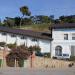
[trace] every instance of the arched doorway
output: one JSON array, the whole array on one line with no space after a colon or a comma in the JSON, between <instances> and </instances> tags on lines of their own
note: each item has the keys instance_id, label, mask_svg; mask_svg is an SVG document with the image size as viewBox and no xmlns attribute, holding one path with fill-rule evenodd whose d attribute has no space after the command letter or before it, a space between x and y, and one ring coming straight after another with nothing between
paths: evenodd
<instances>
[{"instance_id":1,"label":"arched doorway","mask_svg":"<svg viewBox=\"0 0 75 75\"><path fill-rule=\"evenodd\" d=\"M56 46L55 49L55 56L62 56L62 47L60 46Z\"/></svg>"}]
</instances>

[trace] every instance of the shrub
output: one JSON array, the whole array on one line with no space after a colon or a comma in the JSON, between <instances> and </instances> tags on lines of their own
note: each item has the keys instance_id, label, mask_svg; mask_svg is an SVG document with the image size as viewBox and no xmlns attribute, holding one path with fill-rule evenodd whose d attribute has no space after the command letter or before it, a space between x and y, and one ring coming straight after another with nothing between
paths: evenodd
<instances>
[{"instance_id":1,"label":"shrub","mask_svg":"<svg viewBox=\"0 0 75 75\"><path fill-rule=\"evenodd\" d=\"M8 56L6 58L6 63L8 67L14 67L15 65L15 59L12 58Z\"/></svg>"},{"instance_id":2,"label":"shrub","mask_svg":"<svg viewBox=\"0 0 75 75\"><path fill-rule=\"evenodd\" d=\"M4 47L6 43L4 42L0 42L0 46Z\"/></svg>"},{"instance_id":3,"label":"shrub","mask_svg":"<svg viewBox=\"0 0 75 75\"><path fill-rule=\"evenodd\" d=\"M1 68L2 59L0 59L0 66Z\"/></svg>"},{"instance_id":4,"label":"shrub","mask_svg":"<svg viewBox=\"0 0 75 75\"><path fill-rule=\"evenodd\" d=\"M53 57L51 58L56 59L58 58L53 56Z\"/></svg>"},{"instance_id":5,"label":"shrub","mask_svg":"<svg viewBox=\"0 0 75 75\"><path fill-rule=\"evenodd\" d=\"M71 63L67 66L70 67L74 66L74 63Z\"/></svg>"},{"instance_id":6,"label":"shrub","mask_svg":"<svg viewBox=\"0 0 75 75\"><path fill-rule=\"evenodd\" d=\"M10 49L15 48L16 48L16 44L15 43L13 44L7 44L7 45Z\"/></svg>"},{"instance_id":7,"label":"shrub","mask_svg":"<svg viewBox=\"0 0 75 75\"><path fill-rule=\"evenodd\" d=\"M35 56L38 56L43 57L44 55L44 54L40 52L35 54L37 55Z\"/></svg>"},{"instance_id":8,"label":"shrub","mask_svg":"<svg viewBox=\"0 0 75 75\"><path fill-rule=\"evenodd\" d=\"M24 67L24 60L23 59L19 59L18 62L19 67Z\"/></svg>"},{"instance_id":9,"label":"shrub","mask_svg":"<svg viewBox=\"0 0 75 75\"><path fill-rule=\"evenodd\" d=\"M50 58L51 56L51 54L49 53L44 53L44 57L46 57Z\"/></svg>"},{"instance_id":10,"label":"shrub","mask_svg":"<svg viewBox=\"0 0 75 75\"><path fill-rule=\"evenodd\" d=\"M70 56L70 61L75 61L75 56Z\"/></svg>"},{"instance_id":11,"label":"shrub","mask_svg":"<svg viewBox=\"0 0 75 75\"><path fill-rule=\"evenodd\" d=\"M31 52L35 51L36 53L40 53L41 49L39 46L30 46L29 49L30 53Z\"/></svg>"}]
</instances>

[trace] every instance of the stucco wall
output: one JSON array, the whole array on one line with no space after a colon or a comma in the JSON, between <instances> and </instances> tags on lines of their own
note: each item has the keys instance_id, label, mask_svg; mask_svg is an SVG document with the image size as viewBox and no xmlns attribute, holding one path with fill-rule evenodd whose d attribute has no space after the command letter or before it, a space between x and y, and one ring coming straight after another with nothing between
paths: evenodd
<instances>
[{"instance_id":1,"label":"stucco wall","mask_svg":"<svg viewBox=\"0 0 75 75\"><path fill-rule=\"evenodd\" d=\"M52 37L53 39L52 44L52 48L51 46L52 50L52 56L55 56L55 47L59 45L62 47L62 53L65 54L69 54L69 58L71 54L71 46L75 46L75 40L72 40L72 33L75 33L75 29L53 29L52 32ZM64 34L68 34L68 40L64 40Z\"/></svg>"},{"instance_id":2,"label":"stucco wall","mask_svg":"<svg viewBox=\"0 0 75 75\"><path fill-rule=\"evenodd\" d=\"M11 34L7 33L7 35L2 35L1 31L0 34L0 42L6 42L8 44L12 43L13 45L16 41L17 45L21 45L24 44L28 46L28 47L31 46L37 45L35 46L40 46L41 50L42 53L47 52L45 53L50 52L50 40L38 39L36 40L38 41L32 41L33 37L28 37L27 35L25 39L21 39L20 36L22 35L16 35L16 37L11 37Z\"/></svg>"}]
</instances>

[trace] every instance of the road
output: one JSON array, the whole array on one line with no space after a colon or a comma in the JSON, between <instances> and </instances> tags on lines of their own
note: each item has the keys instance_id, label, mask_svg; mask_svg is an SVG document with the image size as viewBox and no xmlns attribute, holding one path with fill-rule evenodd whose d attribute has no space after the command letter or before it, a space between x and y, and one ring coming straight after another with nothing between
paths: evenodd
<instances>
[{"instance_id":1,"label":"road","mask_svg":"<svg viewBox=\"0 0 75 75\"><path fill-rule=\"evenodd\" d=\"M18 68L0 68L0 75L75 75L75 67L71 68L65 69L32 69Z\"/></svg>"}]
</instances>

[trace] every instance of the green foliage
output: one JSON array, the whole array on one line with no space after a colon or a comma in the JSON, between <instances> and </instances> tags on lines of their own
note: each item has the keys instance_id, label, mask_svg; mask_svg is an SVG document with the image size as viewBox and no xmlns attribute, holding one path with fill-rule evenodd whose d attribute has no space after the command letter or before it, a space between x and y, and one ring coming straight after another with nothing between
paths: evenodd
<instances>
[{"instance_id":1,"label":"green foliage","mask_svg":"<svg viewBox=\"0 0 75 75\"><path fill-rule=\"evenodd\" d=\"M32 16L30 17L33 23L36 24L43 24L52 23L54 19L52 16L39 15L35 16Z\"/></svg>"},{"instance_id":2,"label":"green foliage","mask_svg":"<svg viewBox=\"0 0 75 75\"><path fill-rule=\"evenodd\" d=\"M2 59L0 59L0 66L1 68L2 60Z\"/></svg>"},{"instance_id":3,"label":"green foliage","mask_svg":"<svg viewBox=\"0 0 75 75\"><path fill-rule=\"evenodd\" d=\"M6 62L7 66L12 67L16 66L15 65L15 59L12 58L12 54L9 54L6 58Z\"/></svg>"},{"instance_id":4,"label":"green foliage","mask_svg":"<svg viewBox=\"0 0 75 75\"><path fill-rule=\"evenodd\" d=\"M24 60L20 59L19 58L18 63L19 67L24 67Z\"/></svg>"},{"instance_id":5,"label":"green foliage","mask_svg":"<svg viewBox=\"0 0 75 75\"><path fill-rule=\"evenodd\" d=\"M72 15L68 16L61 16L59 17L60 23L75 23L75 15Z\"/></svg>"},{"instance_id":6,"label":"green foliage","mask_svg":"<svg viewBox=\"0 0 75 75\"><path fill-rule=\"evenodd\" d=\"M23 18L22 21L22 26L29 25L33 24L32 23L32 20L29 18Z\"/></svg>"},{"instance_id":7,"label":"green foliage","mask_svg":"<svg viewBox=\"0 0 75 75\"><path fill-rule=\"evenodd\" d=\"M18 46L17 48L13 48L10 52L6 57L6 61L8 66L13 67L14 67L15 59L19 62L18 63L19 67L23 67L24 63L24 60L28 59L30 55L30 53L27 49L22 46Z\"/></svg>"},{"instance_id":8,"label":"green foliage","mask_svg":"<svg viewBox=\"0 0 75 75\"><path fill-rule=\"evenodd\" d=\"M14 18L6 17L3 23L4 23L4 26L13 27L15 25L15 21Z\"/></svg>"},{"instance_id":9,"label":"green foliage","mask_svg":"<svg viewBox=\"0 0 75 75\"><path fill-rule=\"evenodd\" d=\"M4 42L0 42L0 46L4 47L6 43Z\"/></svg>"},{"instance_id":10,"label":"green foliage","mask_svg":"<svg viewBox=\"0 0 75 75\"><path fill-rule=\"evenodd\" d=\"M23 15L24 17L24 15L29 16L31 15L31 12L30 12L28 7L26 6L22 6L20 9L20 11Z\"/></svg>"},{"instance_id":11,"label":"green foliage","mask_svg":"<svg viewBox=\"0 0 75 75\"><path fill-rule=\"evenodd\" d=\"M40 53L41 49L39 46L30 46L29 49L30 53L31 52L35 51L36 53Z\"/></svg>"},{"instance_id":12,"label":"green foliage","mask_svg":"<svg viewBox=\"0 0 75 75\"><path fill-rule=\"evenodd\" d=\"M20 8L20 12L21 12L23 16L21 17L20 24L20 28L22 24L22 18L25 16L30 16L31 14L31 12L30 12L28 7L27 6L23 6Z\"/></svg>"},{"instance_id":13,"label":"green foliage","mask_svg":"<svg viewBox=\"0 0 75 75\"><path fill-rule=\"evenodd\" d=\"M49 53L44 53L44 57L50 58L51 56L51 54Z\"/></svg>"},{"instance_id":14,"label":"green foliage","mask_svg":"<svg viewBox=\"0 0 75 75\"><path fill-rule=\"evenodd\" d=\"M51 24L32 24L34 25L29 25L21 26L21 29L29 30L40 31L49 31L49 29L48 29L50 25Z\"/></svg>"},{"instance_id":15,"label":"green foliage","mask_svg":"<svg viewBox=\"0 0 75 75\"><path fill-rule=\"evenodd\" d=\"M15 22L15 26L19 26L20 24L21 17L20 19L20 17L16 17L14 18Z\"/></svg>"},{"instance_id":16,"label":"green foliage","mask_svg":"<svg viewBox=\"0 0 75 75\"><path fill-rule=\"evenodd\" d=\"M16 43L12 44L7 44L7 45L10 49L15 48L16 48Z\"/></svg>"},{"instance_id":17,"label":"green foliage","mask_svg":"<svg viewBox=\"0 0 75 75\"><path fill-rule=\"evenodd\" d=\"M75 61L75 56L71 56L70 59L70 61Z\"/></svg>"}]
</instances>

